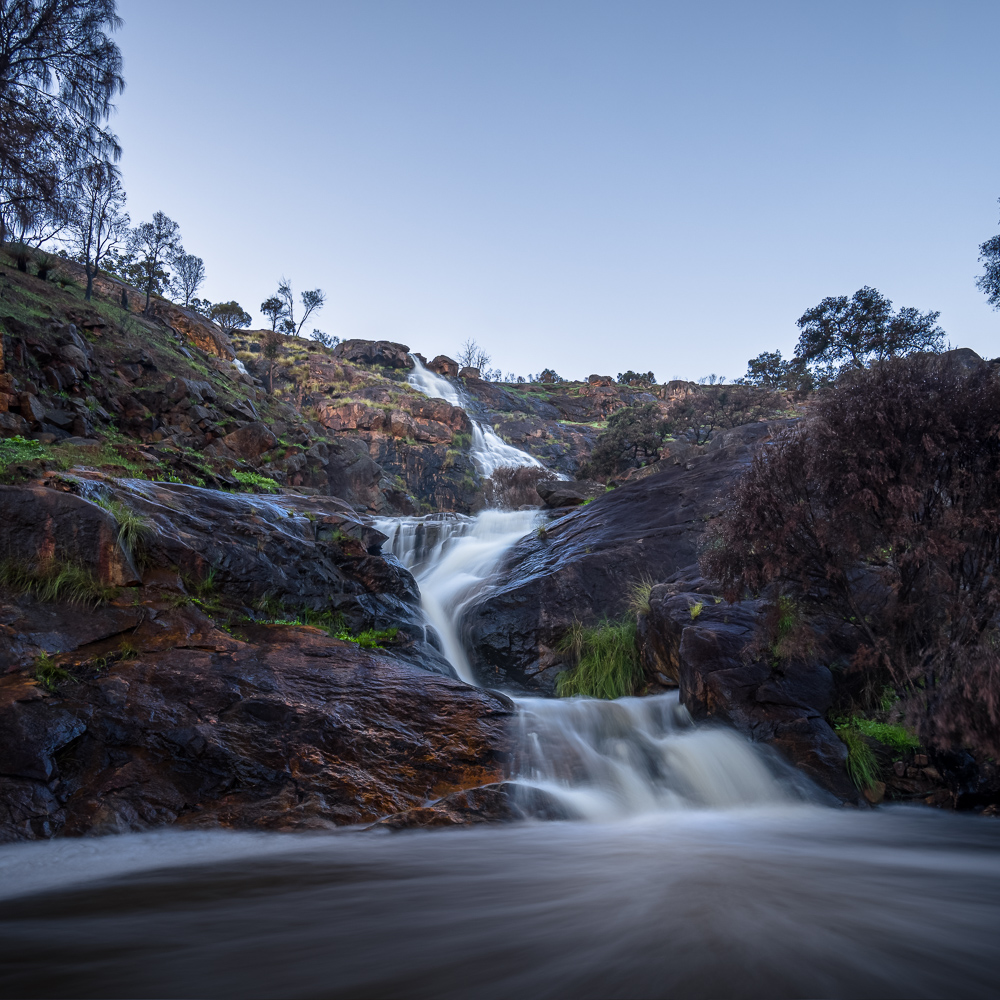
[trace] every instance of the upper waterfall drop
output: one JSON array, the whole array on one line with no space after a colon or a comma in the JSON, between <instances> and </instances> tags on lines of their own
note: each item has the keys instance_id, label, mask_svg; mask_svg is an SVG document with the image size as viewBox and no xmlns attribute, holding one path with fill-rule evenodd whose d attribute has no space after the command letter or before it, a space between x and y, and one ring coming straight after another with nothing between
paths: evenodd
<instances>
[{"instance_id":1,"label":"upper waterfall drop","mask_svg":"<svg viewBox=\"0 0 1000 1000\"><path fill-rule=\"evenodd\" d=\"M488 424L482 423L470 415L472 426L472 437L471 456L481 476L488 479L499 467L516 467L531 466L542 468L543 464L533 456L503 441ZM419 391L430 397L443 399L452 405L468 411L468 401L460 389L447 379L428 370L416 356L410 354L414 367L408 378L408 383Z\"/></svg>"}]
</instances>

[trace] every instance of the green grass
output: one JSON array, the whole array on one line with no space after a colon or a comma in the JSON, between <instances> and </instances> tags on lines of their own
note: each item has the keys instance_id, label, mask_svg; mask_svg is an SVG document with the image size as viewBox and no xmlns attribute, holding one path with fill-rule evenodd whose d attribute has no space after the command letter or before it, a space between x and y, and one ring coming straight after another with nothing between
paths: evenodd
<instances>
[{"instance_id":1,"label":"green grass","mask_svg":"<svg viewBox=\"0 0 1000 1000\"><path fill-rule=\"evenodd\" d=\"M94 502L109 512L115 520L118 527L118 542L126 553L131 556L137 554L137 548L145 536L151 533L152 529L149 520L143 515L136 512L120 501L100 498Z\"/></svg>"},{"instance_id":2,"label":"green grass","mask_svg":"<svg viewBox=\"0 0 1000 1000\"><path fill-rule=\"evenodd\" d=\"M704 607L704 602L697 602L690 606L689 611L690 617L692 621L697 619Z\"/></svg>"},{"instance_id":3,"label":"green grass","mask_svg":"<svg viewBox=\"0 0 1000 1000\"><path fill-rule=\"evenodd\" d=\"M873 787L875 783L880 780L881 771L874 753L866 741L863 733L849 721L836 726L836 732L848 749L847 770L851 779L859 790L864 791Z\"/></svg>"},{"instance_id":4,"label":"green grass","mask_svg":"<svg viewBox=\"0 0 1000 1000\"><path fill-rule=\"evenodd\" d=\"M68 671L56 664L48 654L44 652L34 659L31 671L32 677L43 687L50 692L54 692L59 684L72 679L72 675Z\"/></svg>"},{"instance_id":5,"label":"green grass","mask_svg":"<svg viewBox=\"0 0 1000 1000\"><path fill-rule=\"evenodd\" d=\"M254 472L249 472L237 470L233 470L232 475L238 482L247 487L254 489L270 492L277 492L279 488L279 484L273 479Z\"/></svg>"},{"instance_id":6,"label":"green grass","mask_svg":"<svg viewBox=\"0 0 1000 1000\"><path fill-rule=\"evenodd\" d=\"M387 629L381 630L368 629L354 636L346 629L339 631L334 637L341 640L356 643L361 647L367 649L384 649L382 643L395 641L399 630L395 627Z\"/></svg>"},{"instance_id":7,"label":"green grass","mask_svg":"<svg viewBox=\"0 0 1000 1000\"><path fill-rule=\"evenodd\" d=\"M76 604L93 605L104 603L116 595L117 590L102 584L86 569L73 563L58 563L54 561L43 567L36 568L14 560L6 560L0 564L0 584L17 593L32 594L41 601L65 600Z\"/></svg>"},{"instance_id":8,"label":"green grass","mask_svg":"<svg viewBox=\"0 0 1000 1000\"><path fill-rule=\"evenodd\" d=\"M654 581L649 576L643 576L631 589L628 604L629 610L637 616L646 614L650 612L649 600L651 591L655 585Z\"/></svg>"},{"instance_id":9,"label":"green grass","mask_svg":"<svg viewBox=\"0 0 1000 1000\"><path fill-rule=\"evenodd\" d=\"M562 652L569 653L575 665L572 669L559 675L557 679L557 694L561 697L579 695L610 700L636 694L643 683L643 673L636 650L636 623L628 618L615 621L605 620L593 627L575 623L556 647Z\"/></svg>"},{"instance_id":10,"label":"green grass","mask_svg":"<svg viewBox=\"0 0 1000 1000\"><path fill-rule=\"evenodd\" d=\"M869 719L853 716L848 723L865 736L874 739L883 745L900 752L918 749L921 744L917 738L900 725L874 721Z\"/></svg>"},{"instance_id":11,"label":"green grass","mask_svg":"<svg viewBox=\"0 0 1000 1000\"><path fill-rule=\"evenodd\" d=\"M0 440L0 472L6 471L8 467L15 466L47 458L49 454L48 450L37 441L24 438L18 434L10 438Z\"/></svg>"}]
</instances>

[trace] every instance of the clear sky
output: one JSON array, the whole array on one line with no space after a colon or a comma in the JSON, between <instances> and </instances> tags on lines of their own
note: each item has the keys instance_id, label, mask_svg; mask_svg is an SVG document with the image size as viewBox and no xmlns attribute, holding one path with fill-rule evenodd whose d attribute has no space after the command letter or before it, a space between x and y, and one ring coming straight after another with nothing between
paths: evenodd
<instances>
[{"instance_id":1,"label":"clear sky","mask_svg":"<svg viewBox=\"0 0 1000 1000\"><path fill-rule=\"evenodd\" d=\"M607 0L292 0L119 0L127 86L112 124L124 144L123 172L134 222L160 209L180 223L186 249L205 258L211 300L237 299L263 325L257 307L286 275L298 291L321 286L329 300L314 324L333 335L398 340L425 354L454 353L466 337L478 339L502 369L526 374L550 366L566 377L651 368L659 379L743 374L747 358L778 347L789 356L797 338L796 317L824 297L874 285L897 304L937 310L952 344L1000 356L1000 318L976 287L978 244L997 233L1000 216L1000 132L997 127L1000 3L873 0L834 3Z\"/></svg>"}]
</instances>

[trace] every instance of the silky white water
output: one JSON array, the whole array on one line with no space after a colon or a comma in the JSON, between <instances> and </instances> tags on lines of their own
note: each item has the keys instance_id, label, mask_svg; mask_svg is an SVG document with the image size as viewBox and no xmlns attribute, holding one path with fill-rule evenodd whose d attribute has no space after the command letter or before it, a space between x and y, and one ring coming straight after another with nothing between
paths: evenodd
<instances>
[{"instance_id":1,"label":"silky white water","mask_svg":"<svg viewBox=\"0 0 1000 1000\"><path fill-rule=\"evenodd\" d=\"M499 467L516 467L529 466L542 467L542 463L529 454L503 441L488 424L480 423L469 414L472 426L471 456L481 476L489 478ZM415 367L407 379L410 385L432 398L440 398L453 405L468 410L468 402L458 386L444 377L430 371L415 356L411 355Z\"/></svg>"}]
</instances>

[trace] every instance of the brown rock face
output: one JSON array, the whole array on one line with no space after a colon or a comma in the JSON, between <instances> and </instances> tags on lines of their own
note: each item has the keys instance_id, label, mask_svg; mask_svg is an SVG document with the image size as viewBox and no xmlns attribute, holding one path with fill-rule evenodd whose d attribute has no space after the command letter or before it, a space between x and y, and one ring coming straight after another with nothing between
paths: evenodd
<instances>
[{"instance_id":1,"label":"brown rock face","mask_svg":"<svg viewBox=\"0 0 1000 1000\"><path fill-rule=\"evenodd\" d=\"M225 445L239 457L252 460L274 447L277 443L277 438L266 424L259 421L254 421L225 436L222 440Z\"/></svg>"},{"instance_id":2,"label":"brown rock face","mask_svg":"<svg viewBox=\"0 0 1000 1000\"><path fill-rule=\"evenodd\" d=\"M386 341L371 341L354 339L342 342L334 350L334 357L358 364L377 365L390 368L404 369L413 368L408 346Z\"/></svg>"},{"instance_id":3,"label":"brown rock face","mask_svg":"<svg viewBox=\"0 0 1000 1000\"><path fill-rule=\"evenodd\" d=\"M0 557L39 567L72 563L90 568L103 583L112 586L126 586L139 582L139 575L133 562L117 542L118 529L116 521L106 510L78 496L37 486L16 487L0 485Z\"/></svg>"},{"instance_id":4,"label":"brown rock face","mask_svg":"<svg viewBox=\"0 0 1000 1000\"><path fill-rule=\"evenodd\" d=\"M445 376L457 377L459 373L459 364L452 359L443 355L438 355L430 362L426 364L426 367L437 374Z\"/></svg>"},{"instance_id":5,"label":"brown rock face","mask_svg":"<svg viewBox=\"0 0 1000 1000\"><path fill-rule=\"evenodd\" d=\"M216 630L198 617L166 612L142 627L131 640L144 649L138 656L95 671L92 660L67 664L74 676L51 695L18 674L0 680L0 840L32 839L60 834L123 832L170 824L294 830L367 822L425 804L455 791L502 780L509 749L505 723L513 708L505 698L420 670L307 628L255 627L242 642Z\"/></svg>"}]
</instances>

